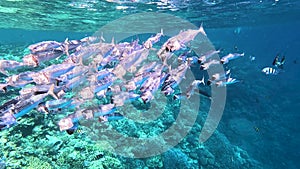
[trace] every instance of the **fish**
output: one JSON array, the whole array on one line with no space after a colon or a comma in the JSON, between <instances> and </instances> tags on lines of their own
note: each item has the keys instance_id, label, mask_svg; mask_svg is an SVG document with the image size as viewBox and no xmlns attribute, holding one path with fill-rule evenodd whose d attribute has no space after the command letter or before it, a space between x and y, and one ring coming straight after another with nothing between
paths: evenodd
<instances>
[{"instance_id":1,"label":"fish","mask_svg":"<svg viewBox=\"0 0 300 169\"><path fill-rule=\"evenodd\" d=\"M7 86L18 87L23 87L33 82L33 78L32 78L35 74L35 72L27 71L29 72L24 72L17 75L13 75L8 77L5 79Z\"/></svg>"},{"instance_id":2,"label":"fish","mask_svg":"<svg viewBox=\"0 0 300 169\"><path fill-rule=\"evenodd\" d=\"M138 67L141 63L143 61L147 58L149 54L149 50L147 49L141 49L137 51L135 51L131 54L125 57L124 60L122 60L120 64L124 67L124 69L132 73L135 72L137 65Z\"/></svg>"},{"instance_id":3,"label":"fish","mask_svg":"<svg viewBox=\"0 0 300 169\"><path fill-rule=\"evenodd\" d=\"M121 92L116 95L114 95L112 99L114 104L116 104L114 105L118 107L122 106L127 103L138 99L140 95L138 94L136 94L132 92Z\"/></svg>"},{"instance_id":4,"label":"fish","mask_svg":"<svg viewBox=\"0 0 300 169\"><path fill-rule=\"evenodd\" d=\"M130 42L115 43L113 39L111 43L107 43L94 37L89 37L79 40L70 40L66 39L64 42L46 41L29 46L30 50L30 54L24 56L21 62L8 61L9 64L16 65L16 69L24 66L26 70L19 69L15 74L1 78L0 89L1 92L5 92L11 89L19 92L17 97L12 98L0 106L0 129L8 128L17 124L17 120L34 109L46 113L50 112L54 114L57 112L67 113L72 111L72 113L65 116L58 121L59 130L72 134L78 131L82 118L87 120L95 118L101 122L106 122L112 120L118 120L125 117L117 111L119 108L127 104L132 103L138 108L137 104L148 107L156 95L156 92L161 92L170 98L179 99L188 99L194 94L199 94L206 97L211 98L210 94L200 88L205 85L206 79L203 77L192 82L185 92L178 93L178 85L184 81L188 69L189 69L199 62L201 69L206 70L215 64L220 64L220 61L212 59L214 55L219 53L219 50L212 50L203 54L201 59L196 56L190 56L195 52L192 52L188 45L197 35L207 36L201 24L200 29L182 31L167 40L161 47L158 52L154 52L153 45L161 40L163 36L163 31L152 36L143 43L139 43L139 38ZM215 73L207 82L211 81L211 83L220 87L239 82L239 80L230 77L230 71L225 73ZM177 59L173 59L175 64L171 67L167 60L178 54L182 54ZM63 61L58 64L41 64L41 63L55 59L60 59L55 62ZM1 66L4 72L9 71L9 66ZM60 56L67 57L61 60ZM235 59L230 57L225 60ZM146 65L143 61L147 61ZM177 61L181 63L175 63Z\"/></svg>"},{"instance_id":5,"label":"fish","mask_svg":"<svg viewBox=\"0 0 300 169\"><path fill-rule=\"evenodd\" d=\"M198 58L198 63L201 64L207 62L210 58L216 54L220 53L220 50L211 50L207 52Z\"/></svg>"},{"instance_id":6,"label":"fish","mask_svg":"<svg viewBox=\"0 0 300 169\"><path fill-rule=\"evenodd\" d=\"M221 58L220 63L222 64L226 64L231 60L241 57L245 55L244 53L231 53Z\"/></svg>"},{"instance_id":7,"label":"fish","mask_svg":"<svg viewBox=\"0 0 300 169\"><path fill-rule=\"evenodd\" d=\"M276 55L276 56L273 61L272 65L276 67L276 68L283 69L283 66L285 62L285 57L284 55L280 61L279 59L279 55Z\"/></svg>"},{"instance_id":8,"label":"fish","mask_svg":"<svg viewBox=\"0 0 300 169\"><path fill-rule=\"evenodd\" d=\"M19 97L17 97L12 99L8 101L7 101L2 105L0 107L0 115L7 110L8 110L14 106L14 105L20 101Z\"/></svg>"},{"instance_id":9,"label":"fish","mask_svg":"<svg viewBox=\"0 0 300 169\"><path fill-rule=\"evenodd\" d=\"M56 100L50 100L45 102L45 106L47 109L48 110L52 110L64 108L64 107L69 106L72 104L72 100L68 99L58 99Z\"/></svg>"},{"instance_id":10,"label":"fish","mask_svg":"<svg viewBox=\"0 0 300 169\"><path fill-rule=\"evenodd\" d=\"M28 48L32 54L33 54L46 51L57 50L61 50L62 44L62 43L55 41L44 41L28 46Z\"/></svg>"},{"instance_id":11,"label":"fish","mask_svg":"<svg viewBox=\"0 0 300 169\"><path fill-rule=\"evenodd\" d=\"M270 67L266 67L261 70L264 74L269 75L277 75L279 72L279 70L275 68Z\"/></svg>"},{"instance_id":12,"label":"fish","mask_svg":"<svg viewBox=\"0 0 300 169\"><path fill-rule=\"evenodd\" d=\"M99 118L99 122L106 122L110 121L123 119L124 117L122 114L118 113L111 113L113 114L109 114L104 116L100 116Z\"/></svg>"},{"instance_id":13,"label":"fish","mask_svg":"<svg viewBox=\"0 0 300 169\"><path fill-rule=\"evenodd\" d=\"M100 111L96 112L94 112L93 117L98 117L103 116L114 113L117 109L114 104L104 104L106 105L101 105L100 107Z\"/></svg>"},{"instance_id":14,"label":"fish","mask_svg":"<svg viewBox=\"0 0 300 169\"><path fill-rule=\"evenodd\" d=\"M253 129L257 132L261 131L260 130L257 126L253 126Z\"/></svg>"},{"instance_id":15,"label":"fish","mask_svg":"<svg viewBox=\"0 0 300 169\"><path fill-rule=\"evenodd\" d=\"M157 62L151 62L147 64L145 64L135 73L135 77L137 77L141 75L149 72L153 70L153 69L157 64Z\"/></svg>"},{"instance_id":16,"label":"fish","mask_svg":"<svg viewBox=\"0 0 300 169\"><path fill-rule=\"evenodd\" d=\"M194 80L187 89L186 94L185 94L188 99L189 97L190 99L191 95L193 95L195 90L198 89L201 84L205 85L204 79L204 75L201 80Z\"/></svg>"},{"instance_id":17,"label":"fish","mask_svg":"<svg viewBox=\"0 0 300 169\"><path fill-rule=\"evenodd\" d=\"M171 87L173 88L177 86L182 80L183 79L185 78L185 74L189 67L189 65L187 64L182 64L177 67L177 68L170 71L170 75L166 80L166 81L164 82L173 81L175 82L173 86Z\"/></svg>"},{"instance_id":18,"label":"fish","mask_svg":"<svg viewBox=\"0 0 300 169\"><path fill-rule=\"evenodd\" d=\"M51 95L53 98L58 99L58 98L53 91L54 89L54 85L52 85L47 93L35 95L31 96L28 100L24 100L24 102L18 102L15 106L14 111L17 112L13 115L17 118L21 117L26 114L30 111L36 107L49 95Z\"/></svg>"},{"instance_id":19,"label":"fish","mask_svg":"<svg viewBox=\"0 0 300 169\"><path fill-rule=\"evenodd\" d=\"M223 73L216 73L212 75L211 79L208 80L211 81L219 81L225 79L230 76L230 69L225 72Z\"/></svg>"},{"instance_id":20,"label":"fish","mask_svg":"<svg viewBox=\"0 0 300 169\"><path fill-rule=\"evenodd\" d=\"M8 72L6 71L13 70L23 67L25 65L21 62L20 62L9 60L0 60L0 73L5 74L3 75L8 75Z\"/></svg>"},{"instance_id":21,"label":"fish","mask_svg":"<svg viewBox=\"0 0 300 169\"><path fill-rule=\"evenodd\" d=\"M228 79L218 81L215 83L217 87L224 87L228 85L233 84L240 82L241 81L230 77L226 78Z\"/></svg>"},{"instance_id":22,"label":"fish","mask_svg":"<svg viewBox=\"0 0 300 169\"><path fill-rule=\"evenodd\" d=\"M210 66L215 65L221 63L217 60L212 60L208 62L203 64L200 66L200 70L205 70L209 69Z\"/></svg>"},{"instance_id":23,"label":"fish","mask_svg":"<svg viewBox=\"0 0 300 169\"><path fill-rule=\"evenodd\" d=\"M187 51L182 54L178 56L178 63L181 63L179 64L186 62L188 57L188 54L192 52L191 51Z\"/></svg>"},{"instance_id":24,"label":"fish","mask_svg":"<svg viewBox=\"0 0 300 169\"><path fill-rule=\"evenodd\" d=\"M60 131L66 130L70 129L74 126L75 122L73 122L72 116L69 115L68 117L61 119L58 123L58 124ZM78 121L77 119L76 121Z\"/></svg>"},{"instance_id":25,"label":"fish","mask_svg":"<svg viewBox=\"0 0 300 169\"><path fill-rule=\"evenodd\" d=\"M150 37L143 45L146 49L151 49L153 45L154 44L158 42L160 39L162 35L163 37L163 31L161 28L161 32L156 34L154 37Z\"/></svg>"},{"instance_id":26,"label":"fish","mask_svg":"<svg viewBox=\"0 0 300 169\"><path fill-rule=\"evenodd\" d=\"M29 94L32 95L44 94L48 92L53 85L54 84L50 84L48 85L31 86L27 86L23 88L19 91L20 96L24 96ZM54 85L53 92L56 93L60 91L61 89L62 91L62 87Z\"/></svg>"},{"instance_id":27,"label":"fish","mask_svg":"<svg viewBox=\"0 0 300 169\"><path fill-rule=\"evenodd\" d=\"M200 33L205 36L207 36L203 28L202 23L200 27L198 30L195 30L189 29L185 31L181 31L179 34L172 37L167 40L168 41L164 43L162 47L157 53L158 57L159 56L166 52L173 52L178 50L185 46L185 44L191 41Z\"/></svg>"},{"instance_id":28,"label":"fish","mask_svg":"<svg viewBox=\"0 0 300 169\"><path fill-rule=\"evenodd\" d=\"M48 84L54 83L57 82L56 78L72 70L75 66L75 64L58 64L56 65L52 65L46 68L41 70L41 71L34 73L30 75L33 80L33 82L39 85Z\"/></svg>"}]
</instances>

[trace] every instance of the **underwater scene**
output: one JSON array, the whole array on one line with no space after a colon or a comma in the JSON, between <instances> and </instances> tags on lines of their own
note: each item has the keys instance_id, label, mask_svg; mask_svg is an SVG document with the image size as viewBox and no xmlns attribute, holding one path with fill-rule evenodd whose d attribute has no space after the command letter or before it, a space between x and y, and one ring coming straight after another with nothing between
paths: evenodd
<instances>
[{"instance_id":1,"label":"underwater scene","mask_svg":"<svg viewBox=\"0 0 300 169\"><path fill-rule=\"evenodd\" d=\"M171 169L300 169L300 129L298 123L300 119L300 57L299 53L300 41L300 1L294 0L55 0L0 0L0 169Z\"/></svg>"}]
</instances>

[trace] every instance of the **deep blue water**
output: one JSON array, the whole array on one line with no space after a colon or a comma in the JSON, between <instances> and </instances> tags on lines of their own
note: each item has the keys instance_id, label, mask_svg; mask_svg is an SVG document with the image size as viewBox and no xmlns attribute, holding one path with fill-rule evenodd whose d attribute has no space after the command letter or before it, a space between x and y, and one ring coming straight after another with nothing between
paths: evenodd
<instances>
[{"instance_id":1,"label":"deep blue water","mask_svg":"<svg viewBox=\"0 0 300 169\"><path fill-rule=\"evenodd\" d=\"M219 127L231 141L247 150L254 157L261 160L266 165L265 168L299 168L300 165L298 161L300 144L299 129L300 90L299 89L300 76L299 53L298 48L300 44L300 35L297 29L300 26L298 22L283 24L276 24L264 26L241 28L240 34L233 34L235 28L227 29L212 30L210 39L219 43L227 49L232 49L235 45L240 50L245 52L247 56L255 56L256 60L252 62L246 57L238 63L239 67L235 70L237 75L244 81L242 84L228 87L228 92L226 106L222 120L222 124ZM270 65L274 57L278 53L285 55L287 59L284 69L285 71L277 76L272 77L261 74L260 70L267 65ZM240 123L241 127L245 121L233 120L231 119L247 119L252 124L247 128L237 132L232 130L231 123ZM253 127L258 127L260 132L254 132Z\"/></svg>"}]
</instances>

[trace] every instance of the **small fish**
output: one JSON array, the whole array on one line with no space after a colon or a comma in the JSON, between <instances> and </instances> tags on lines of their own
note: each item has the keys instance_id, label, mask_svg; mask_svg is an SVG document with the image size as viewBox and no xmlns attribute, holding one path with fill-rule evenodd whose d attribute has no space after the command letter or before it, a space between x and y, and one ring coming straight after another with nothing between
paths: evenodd
<instances>
[{"instance_id":1,"label":"small fish","mask_svg":"<svg viewBox=\"0 0 300 169\"><path fill-rule=\"evenodd\" d=\"M280 71L276 69L271 67L266 67L261 70L264 74L269 75L277 75L279 72Z\"/></svg>"},{"instance_id":2,"label":"small fish","mask_svg":"<svg viewBox=\"0 0 300 169\"><path fill-rule=\"evenodd\" d=\"M105 104L107 105L102 105L100 106L100 110L98 112L94 112L94 117L98 117L103 116L114 113L117 109L114 104Z\"/></svg>"},{"instance_id":3,"label":"small fish","mask_svg":"<svg viewBox=\"0 0 300 169\"><path fill-rule=\"evenodd\" d=\"M256 132L259 132L261 130L256 126L253 127Z\"/></svg>"},{"instance_id":4,"label":"small fish","mask_svg":"<svg viewBox=\"0 0 300 169\"><path fill-rule=\"evenodd\" d=\"M57 50L61 48L62 47L62 43L54 41L43 41L35 44L33 44L28 47L32 54L34 54L40 52L53 50Z\"/></svg>"},{"instance_id":5,"label":"small fish","mask_svg":"<svg viewBox=\"0 0 300 169\"><path fill-rule=\"evenodd\" d=\"M3 75L8 75L8 71L7 73L8 70L13 70L21 67L25 65L24 64L20 62L9 60L0 60L0 73L5 74Z\"/></svg>"},{"instance_id":6,"label":"small fish","mask_svg":"<svg viewBox=\"0 0 300 169\"><path fill-rule=\"evenodd\" d=\"M210 82L223 80L230 76L230 70L225 71L227 72L221 73L217 73L212 75L211 79L209 79Z\"/></svg>"},{"instance_id":7,"label":"small fish","mask_svg":"<svg viewBox=\"0 0 300 169\"><path fill-rule=\"evenodd\" d=\"M64 108L64 107L69 106L69 108L72 103L72 100L64 99L59 99L57 100L52 100L46 101L45 106L48 110L52 110Z\"/></svg>"},{"instance_id":8,"label":"small fish","mask_svg":"<svg viewBox=\"0 0 300 169\"><path fill-rule=\"evenodd\" d=\"M277 55L274 59L272 65L280 69L283 69L283 66L285 62L285 57L284 55L280 61L279 59L279 55Z\"/></svg>"},{"instance_id":9,"label":"small fish","mask_svg":"<svg viewBox=\"0 0 300 169\"><path fill-rule=\"evenodd\" d=\"M161 36L163 36L163 31L161 28L161 32L156 34L154 37L150 37L143 45L146 49L151 49L153 45L153 44L157 43L160 39Z\"/></svg>"},{"instance_id":10,"label":"small fish","mask_svg":"<svg viewBox=\"0 0 300 169\"><path fill-rule=\"evenodd\" d=\"M215 65L221 63L217 60L212 60L208 62L203 64L200 66L200 70L205 70L209 69L210 66Z\"/></svg>"},{"instance_id":11,"label":"small fish","mask_svg":"<svg viewBox=\"0 0 300 169\"><path fill-rule=\"evenodd\" d=\"M198 58L198 63L201 64L207 62L210 58L216 54L220 53L220 50L211 50L209 51L203 55Z\"/></svg>"},{"instance_id":12,"label":"small fish","mask_svg":"<svg viewBox=\"0 0 300 169\"><path fill-rule=\"evenodd\" d=\"M256 59L256 57L250 55L249 57L250 61L255 61Z\"/></svg>"},{"instance_id":13,"label":"small fish","mask_svg":"<svg viewBox=\"0 0 300 169\"><path fill-rule=\"evenodd\" d=\"M68 116L68 117L61 119L58 123L60 131L71 129L74 125L72 118Z\"/></svg>"},{"instance_id":14,"label":"small fish","mask_svg":"<svg viewBox=\"0 0 300 169\"><path fill-rule=\"evenodd\" d=\"M241 53L231 53L221 58L220 63L222 64L226 64L231 60L244 56L244 53L239 54Z\"/></svg>"},{"instance_id":15,"label":"small fish","mask_svg":"<svg viewBox=\"0 0 300 169\"><path fill-rule=\"evenodd\" d=\"M106 122L110 121L123 119L124 117L122 114L118 113L111 113L113 114L109 114L104 116L100 116L99 118L99 122Z\"/></svg>"},{"instance_id":16,"label":"small fish","mask_svg":"<svg viewBox=\"0 0 300 169\"><path fill-rule=\"evenodd\" d=\"M218 81L215 83L217 87L224 87L228 85L233 84L240 82L239 80L229 77L225 80Z\"/></svg>"},{"instance_id":17,"label":"small fish","mask_svg":"<svg viewBox=\"0 0 300 169\"><path fill-rule=\"evenodd\" d=\"M135 75L135 77L136 77L149 72L153 70L153 69L157 64L157 62L151 62L149 63L144 65L139 69Z\"/></svg>"},{"instance_id":18,"label":"small fish","mask_svg":"<svg viewBox=\"0 0 300 169\"><path fill-rule=\"evenodd\" d=\"M206 36L206 34L203 28L202 23L200 27L198 30L195 30L189 29L185 31L181 31L179 34L168 39L167 42L164 43L162 47L158 52L158 56L159 56L166 52L173 52L178 50L185 46L185 44L191 41L200 33Z\"/></svg>"},{"instance_id":19,"label":"small fish","mask_svg":"<svg viewBox=\"0 0 300 169\"><path fill-rule=\"evenodd\" d=\"M125 60L122 60L120 64L128 71L132 73L135 72L137 66L139 66L142 62L143 61L147 58L149 54L149 50L145 49L141 49L137 51L135 51L131 54L126 56L124 59Z\"/></svg>"},{"instance_id":20,"label":"small fish","mask_svg":"<svg viewBox=\"0 0 300 169\"><path fill-rule=\"evenodd\" d=\"M193 95L196 89L198 89L200 85L201 84L205 85L204 79L204 75L203 78L200 80L194 80L188 88L186 92L186 97L188 98L192 97L190 96Z\"/></svg>"},{"instance_id":21,"label":"small fish","mask_svg":"<svg viewBox=\"0 0 300 169\"><path fill-rule=\"evenodd\" d=\"M131 92L121 92L116 95L114 95L112 99L113 99L113 104L114 102L115 106L122 106L127 103L135 100L139 98L139 95Z\"/></svg>"}]
</instances>

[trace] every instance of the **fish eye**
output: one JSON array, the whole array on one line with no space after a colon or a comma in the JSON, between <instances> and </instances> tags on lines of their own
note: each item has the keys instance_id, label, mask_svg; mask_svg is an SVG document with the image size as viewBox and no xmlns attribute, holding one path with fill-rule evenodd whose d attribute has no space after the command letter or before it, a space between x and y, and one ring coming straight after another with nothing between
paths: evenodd
<instances>
[{"instance_id":1,"label":"fish eye","mask_svg":"<svg viewBox=\"0 0 300 169\"><path fill-rule=\"evenodd\" d=\"M168 52L170 52L170 51L169 47L167 47L164 49Z\"/></svg>"},{"instance_id":2,"label":"fish eye","mask_svg":"<svg viewBox=\"0 0 300 169\"><path fill-rule=\"evenodd\" d=\"M207 82L208 87L210 84L211 86L211 81L209 79Z\"/></svg>"}]
</instances>

